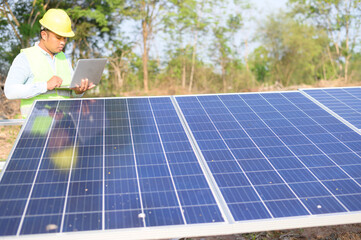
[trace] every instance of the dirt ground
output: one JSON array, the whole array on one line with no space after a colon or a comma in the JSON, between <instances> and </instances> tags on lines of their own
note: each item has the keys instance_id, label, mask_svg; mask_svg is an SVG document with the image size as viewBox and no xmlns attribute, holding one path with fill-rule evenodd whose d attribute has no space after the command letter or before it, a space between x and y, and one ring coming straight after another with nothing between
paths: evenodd
<instances>
[{"instance_id":1,"label":"dirt ground","mask_svg":"<svg viewBox=\"0 0 361 240\"><path fill-rule=\"evenodd\" d=\"M273 231L253 233L241 234L230 235L220 236L204 237L196 238L185 238L185 240L244 240L271 240L275 239L290 240L304 240L308 239L331 240L361 240L361 224L351 224L349 225L342 225L323 227L319 227L299 229L288 230L280 231Z\"/></svg>"},{"instance_id":2,"label":"dirt ground","mask_svg":"<svg viewBox=\"0 0 361 240\"><path fill-rule=\"evenodd\" d=\"M2 161L6 160L9 154L16 139L20 129L21 129L21 126L4 126L0 125L0 161ZM10 101L6 99L0 88L0 120L5 119L11 119L20 118L20 112L19 107L20 103L19 100L14 100Z\"/></svg>"},{"instance_id":3,"label":"dirt ground","mask_svg":"<svg viewBox=\"0 0 361 240\"><path fill-rule=\"evenodd\" d=\"M342 240L361 240L361 218L360 220L360 224L355 224L309 228L278 231L274 231L253 233L218 236L209 236L193 238L184 238L184 240L244 240L248 239L259 240L269 240L273 239L294 240L309 239ZM6 160L11 150L19 132L22 126L0 126L0 161ZM8 101L0 91L0 119L9 119L20 118L19 111L19 101ZM299 88L306 88L311 86L294 86L287 88L277 85L273 85L271 86L261 86L256 89L249 89L249 91L261 92L266 91L276 91L295 90ZM337 87L341 86L346 87L345 83L339 82L324 82L320 81L315 87ZM149 95L172 95L172 92L164 92L160 94L156 91L148 94ZM126 95L132 95L130 92ZM139 93L135 93L134 95L139 95ZM347 84L347 86L351 85L355 84Z\"/></svg>"}]
</instances>

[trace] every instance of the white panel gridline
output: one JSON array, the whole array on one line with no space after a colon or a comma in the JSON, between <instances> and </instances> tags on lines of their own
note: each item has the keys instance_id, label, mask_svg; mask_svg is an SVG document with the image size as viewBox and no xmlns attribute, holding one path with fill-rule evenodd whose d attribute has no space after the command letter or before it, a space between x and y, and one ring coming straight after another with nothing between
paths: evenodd
<instances>
[{"instance_id":1,"label":"white panel gridline","mask_svg":"<svg viewBox=\"0 0 361 240\"><path fill-rule=\"evenodd\" d=\"M35 110L42 121L36 126L49 124L46 117L50 109L57 109L57 114L68 113L61 124L54 119L47 137L41 137L42 128L37 129L36 138L27 133L27 127L35 122L35 115L29 118L8 161L0 182L0 205L9 209L0 216L0 221L4 229L17 229L17 235L35 239L50 238L72 239L85 237L90 239L122 237L128 239L185 237L228 234L359 222L361 206L361 160L360 135L298 92L279 92L273 93L202 95L168 97L91 99L59 101L62 108L46 102ZM61 171L50 165L49 145L54 142L66 142L71 148L72 162L69 169L63 165ZM21 215L12 209L25 208ZM29 192L36 193L38 197L29 196ZM56 193L56 187L60 187L61 194ZM64 159L64 154L55 156ZM67 169L67 174L60 173Z\"/></svg>"}]
</instances>

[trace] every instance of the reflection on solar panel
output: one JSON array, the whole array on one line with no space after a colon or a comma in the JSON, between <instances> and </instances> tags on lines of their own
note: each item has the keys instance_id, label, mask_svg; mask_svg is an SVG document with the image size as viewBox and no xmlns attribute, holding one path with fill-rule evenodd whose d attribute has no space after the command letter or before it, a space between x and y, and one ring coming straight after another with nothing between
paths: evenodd
<instances>
[{"instance_id":1,"label":"reflection on solar panel","mask_svg":"<svg viewBox=\"0 0 361 240\"><path fill-rule=\"evenodd\" d=\"M315 100L322 104L329 109L356 127L356 128L361 129L361 87L352 87L350 88L334 88L312 89L307 89L301 90L304 92Z\"/></svg>"},{"instance_id":2,"label":"reflection on solar panel","mask_svg":"<svg viewBox=\"0 0 361 240\"><path fill-rule=\"evenodd\" d=\"M0 182L1 236L31 236L35 238L57 236L61 233L62 238L87 235L104 239L113 237L140 238L164 238L224 234L358 222L361 216L361 136L328 113L299 92L280 93L212 95L145 98L122 98L51 101L37 102L15 145Z\"/></svg>"},{"instance_id":3,"label":"reflection on solar panel","mask_svg":"<svg viewBox=\"0 0 361 240\"><path fill-rule=\"evenodd\" d=\"M139 99L79 100L71 101L38 102L25 128L2 177L0 190L1 198L1 208L0 231L1 235L15 235L56 232L133 228L169 225L180 225L200 223L222 222L223 218L174 108L169 98L141 98Z\"/></svg>"}]
</instances>

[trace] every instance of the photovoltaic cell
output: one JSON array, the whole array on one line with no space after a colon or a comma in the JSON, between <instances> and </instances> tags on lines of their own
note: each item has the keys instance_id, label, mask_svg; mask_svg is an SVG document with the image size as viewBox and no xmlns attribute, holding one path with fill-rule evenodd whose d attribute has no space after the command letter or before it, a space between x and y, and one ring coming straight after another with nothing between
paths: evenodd
<instances>
[{"instance_id":1,"label":"photovoltaic cell","mask_svg":"<svg viewBox=\"0 0 361 240\"><path fill-rule=\"evenodd\" d=\"M247 94L175 97L205 159L220 189L235 220L239 221L268 218L273 219L290 216L301 216L340 212L348 212L354 209L355 199L361 200L360 175L350 169L358 168L361 163L359 148L352 145L361 141L361 136L335 118L329 115L326 111L298 92L281 93ZM213 144L208 144L208 139L212 139ZM201 124L196 119L202 119ZM353 159L352 163L348 159Z\"/></svg>"},{"instance_id":2,"label":"photovoltaic cell","mask_svg":"<svg viewBox=\"0 0 361 240\"><path fill-rule=\"evenodd\" d=\"M347 121L354 126L359 129L361 128L361 87L351 87L349 88L332 88L310 89L303 89L302 91L311 97L316 101L320 103Z\"/></svg>"},{"instance_id":3,"label":"photovoltaic cell","mask_svg":"<svg viewBox=\"0 0 361 240\"><path fill-rule=\"evenodd\" d=\"M223 218L182 125L169 98L136 98L132 99L108 99L37 102L24 128L0 182L1 193L0 208L5 209L0 216L2 227L0 231L1 236L44 233L131 228L141 228L155 226L223 222Z\"/></svg>"},{"instance_id":4,"label":"photovoltaic cell","mask_svg":"<svg viewBox=\"0 0 361 240\"><path fill-rule=\"evenodd\" d=\"M103 238L109 234L135 234L135 238L144 238L139 232L162 235L146 235L150 238L165 238L204 235L227 234L259 230L282 229L284 224L294 221L292 227L326 225L332 223L328 217L337 218L337 223L342 224L342 216L359 216L361 209L361 135L333 116L300 92L281 92L275 93L234 94L164 97L116 98L51 101L38 101L22 129L1 177L0 186L0 236L54 236L48 233L61 233L63 237L73 238L72 232L94 235ZM306 223L301 224L300 219L306 219ZM346 221L358 222L354 219Z\"/></svg>"},{"instance_id":5,"label":"photovoltaic cell","mask_svg":"<svg viewBox=\"0 0 361 240\"><path fill-rule=\"evenodd\" d=\"M109 150L105 158L106 171L105 183L106 187L105 198L106 206L105 217L109 222L109 228L139 227L199 223L218 221L223 220L193 151L175 110L169 98L109 100L109 107L106 111L109 115L108 119L112 124L106 124L106 138L110 138L105 144ZM108 164L107 155L112 159L127 159L126 162L112 160ZM129 215L134 221L134 226L129 226ZM207 196L200 205L198 198L202 198ZM146 218L138 218L139 214L143 214ZM188 199L190 194L194 195L193 199ZM119 142L119 139L126 139L125 142ZM113 172L119 173L113 178ZM112 218L119 219L113 223ZM114 129L122 129L116 133ZM129 149L124 151L124 147ZM123 202L126 206L122 206Z\"/></svg>"}]
</instances>

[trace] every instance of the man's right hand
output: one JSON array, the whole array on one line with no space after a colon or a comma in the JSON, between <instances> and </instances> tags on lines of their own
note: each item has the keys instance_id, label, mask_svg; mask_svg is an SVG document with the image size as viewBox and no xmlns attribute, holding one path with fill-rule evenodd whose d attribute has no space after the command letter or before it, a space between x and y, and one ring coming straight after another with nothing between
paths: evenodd
<instances>
[{"instance_id":1,"label":"man's right hand","mask_svg":"<svg viewBox=\"0 0 361 240\"><path fill-rule=\"evenodd\" d=\"M47 90L53 90L55 88L60 87L63 81L60 77L54 75L51 79L47 81Z\"/></svg>"}]
</instances>

